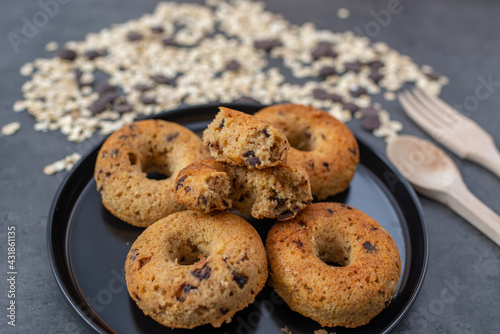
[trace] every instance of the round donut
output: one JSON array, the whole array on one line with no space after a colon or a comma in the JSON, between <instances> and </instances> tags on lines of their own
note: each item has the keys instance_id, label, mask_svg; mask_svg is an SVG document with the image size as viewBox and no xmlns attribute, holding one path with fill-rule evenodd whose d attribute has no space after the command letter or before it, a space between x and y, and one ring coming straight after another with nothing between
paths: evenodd
<instances>
[{"instance_id":1,"label":"round donut","mask_svg":"<svg viewBox=\"0 0 500 334\"><path fill-rule=\"evenodd\" d=\"M360 211L344 204L334 203L316 203L308 206L292 220L276 223L269 232L266 242L266 248L268 253L270 284L280 296L284 299L291 309L308 317L327 327L342 326L351 328L366 324L388 306L397 289L401 270L401 261L397 247L388 233L372 218Z\"/></svg>"},{"instance_id":2,"label":"round donut","mask_svg":"<svg viewBox=\"0 0 500 334\"><path fill-rule=\"evenodd\" d=\"M264 108L258 112L254 116L277 126L284 131L291 146L288 155L288 162L299 164L306 170L310 178L312 195L318 200L322 200L341 192L347 189L354 175L359 159L359 151L358 144L354 136L346 125L327 113L311 107L294 104L281 104Z\"/></svg>"},{"instance_id":3,"label":"round donut","mask_svg":"<svg viewBox=\"0 0 500 334\"><path fill-rule=\"evenodd\" d=\"M255 297L264 286L268 275L266 253L261 239L256 230L242 218L234 214L220 211L208 214L188 210L176 213L162 219L147 228L136 240L129 251L125 265L125 273L128 293L144 313L163 325L174 328L193 328L206 323L218 328L225 322L230 322L234 314L254 301Z\"/></svg>"},{"instance_id":4,"label":"round donut","mask_svg":"<svg viewBox=\"0 0 500 334\"><path fill-rule=\"evenodd\" d=\"M200 138L190 130L178 124L161 120L143 120L126 125L109 136L98 153L94 173L97 189L101 193L103 205L114 215L124 221L138 227L145 227L168 215L185 209L182 205L178 204L174 197L174 187L175 179L179 171L194 161L209 156L207 151ZM147 172L156 171L168 177L161 180L147 178Z\"/></svg>"}]
</instances>

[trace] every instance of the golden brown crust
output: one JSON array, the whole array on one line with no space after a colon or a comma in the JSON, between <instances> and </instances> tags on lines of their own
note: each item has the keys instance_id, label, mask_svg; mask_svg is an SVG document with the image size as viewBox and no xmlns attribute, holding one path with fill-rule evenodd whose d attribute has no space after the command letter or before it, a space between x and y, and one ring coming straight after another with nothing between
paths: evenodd
<instances>
[{"instance_id":1,"label":"golden brown crust","mask_svg":"<svg viewBox=\"0 0 500 334\"><path fill-rule=\"evenodd\" d=\"M199 137L188 129L178 124L160 120L145 120L135 122L116 131L105 141L98 154L94 173L97 189L101 193L103 204L113 215L135 226L144 227L172 213L186 209L175 201L173 189L175 179L180 170L193 161L209 156ZM146 177L148 172L154 170L162 173L170 177L163 180L153 180Z\"/></svg>"},{"instance_id":2,"label":"golden brown crust","mask_svg":"<svg viewBox=\"0 0 500 334\"><path fill-rule=\"evenodd\" d=\"M374 220L362 212L344 204L336 203L316 203L310 205L292 220L276 223L268 234L266 242L270 272L269 283L293 310L313 319L323 326L333 326L356 327L366 324L389 304L397 289L401 268L401 262L397 247L388 233ZM335 263L340 266L329 265L325 262Z\"/></svg>"},{"instance_id":3,"label":"golden brown crust","mask_svg":"<svg viewBox=\"0 0 500 334\"><path fill-rule=\"evenodd\" d=\"M254 301L255 297L265 284L267 277L267 261L263 243L255 229L241 217L227 212L219 212L207 214L190 211L183 211L169 216L155 223L145 230L132 245L126 260L125 267L127 287L130 295L144 313L165 326L176 328L193 328L207 323L219 328L224 322L230 322L234 314Z\"/></svg>"},{"instance_id":4,"label":"golden brown crust","mask_svg":"<svg viewBox=\"0 0 500 334\"><path fill-rule=\"evenodd\" d=\"M294 164L288 164L257 170L250 170L244 167L217 162L214 158L208 158L191 163L179 173L176 181L175 196L178 201L190 209L208 212L215 210L222 210L233 208L244 214L250 214L255 218L276 218L280 220L291 219L312 200L308 175L303 168Z\"/></svg>"},{"instance_id":5,"label":"golden brown crust","mask_svg":"<svg viewBox=\"0 0 500 334\"><path fill-rule=\"evenodd\" d=\"M321 200L346 190L354 175L359 159L359 148L355 138L347 126L325 112L314 108L295 104L283 104L267 107L256 113L255 117L269 122L277 126L284 131L291 146L288 155L288 161L302 166L307 172L310 177L312 194L316 199Z\"/></svg>"},{"instance_id":6,"label":"golden brown crust","mask_svg":"<svg viewBox=\"0 0 500 334\"><path fill-rule=\"evenodd\" d=\"M240 166L245 166L250 169L261 169L280 165L286 162L289 145L285 134L277 127L269 123L256 118L251 115L224 107L221 107L219 112L203 133L203 142L208 148L211 154L217 161Z\"/></svg>"}]
</instances>

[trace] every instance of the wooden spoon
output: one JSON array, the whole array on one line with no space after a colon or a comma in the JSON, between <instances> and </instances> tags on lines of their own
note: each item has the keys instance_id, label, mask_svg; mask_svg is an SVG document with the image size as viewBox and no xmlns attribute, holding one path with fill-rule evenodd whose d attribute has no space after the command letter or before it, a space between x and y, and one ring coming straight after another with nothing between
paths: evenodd
<instances>
[{"instance_id":1,"label":"wooden spoon","mask_svg":"<svg viewBox=\"0 0 500 334\"><path fill-rule=\"evenodd\" d=\"M388 144L386 151L387 157L398 169L401 173L414 187L421 194L436 200L446 205L474 226L493 241L500 246L500 217L472 194L465 184L455 163L440 149L428 141L413 136L399 136Z\"/></svg>"}]
</instances>

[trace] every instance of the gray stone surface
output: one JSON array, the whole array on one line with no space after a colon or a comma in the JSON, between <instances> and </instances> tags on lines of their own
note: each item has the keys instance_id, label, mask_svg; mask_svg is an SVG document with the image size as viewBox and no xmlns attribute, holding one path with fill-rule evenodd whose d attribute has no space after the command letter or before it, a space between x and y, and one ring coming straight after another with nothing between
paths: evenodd
<instances>
[{"instance_id":1,"label":"gray stone surface","mask_svg":"<svg viewBox=\"0 0 500 334\"><path fill-rule=\"evenodd\" d=\"M65 300L52 275L46 248L47 215L53 196L64 175L46 176L41 172L44 166L68 154L85 148L67 142L60 133L41 134L33 130L34 120L26 113L13 113L12 104L21 97L20 89L25 79L19 75L19 66L35 58L48 56L44 49L47 42L55 40L61 44L68 40L79 40L86 34L152 11L157 1L72 1L60 6L56 14L25 44L20 45L16 54L7 39L8 32L20 32L23 17L30 18L41 8L36 1L2 1L0 15L0 125L15 121L21 122L22 129L12 137L0 137L0 310L0 333L83 333L91 332ZM427 276L421 292L412 309L393 332L398 333L497 333L500 327L500 249L444 206L425 198L421 198L430 236L430 258ZM442 97L452 104L463 104L466 97L474 95L479 83L478 78L491 76L495 82L500 82L500 20L500 2L492 0L418 1L401 0L402 12L389 20L372 39L376 41L383 41L421 64L426 63L448 76L451 82L443 91ZM341 31L365 28L367 23L375 20L373 13L385 9L393 1L383 0L362 1L296 0L283 1L266 0L267 9L284 14L287 19L296 24L312 20L320 28ZM500 213L500 179L481 167L453 156L472 192L496 212ZM16 226L17 238L16 328L8 328L6 319L7 295L7 226ZM496 143L500 147L500 87L496 86L488 99L482 100L470 116L495 137ZM405 126L403 133L429 138L408 119L397 102L383 102L394 118L403 122ZM349 124L357 135L369 141L380 151L385 150L385 143L362 130L356 121ZM340 6L351 9L351 18L339 20L335 13Z\"/></svg>"}]
</instances>

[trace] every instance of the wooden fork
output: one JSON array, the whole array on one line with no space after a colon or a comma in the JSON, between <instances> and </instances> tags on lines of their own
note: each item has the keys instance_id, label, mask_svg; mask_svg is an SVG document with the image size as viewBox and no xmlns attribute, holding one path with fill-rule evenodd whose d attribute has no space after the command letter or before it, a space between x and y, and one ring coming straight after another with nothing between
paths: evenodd
<instances>
[{"instance_id":1,"label":"wooden fork","mask_svg":"<svg viewBox=\"0 0 500 334\"><path fill-rule=\"evenodd\" d=\"M415 88L410 91L406 91L398 94L398 98L403 107L411 119L432 136L437 141L441 143L460 157L466 159L473 161L488 169L500 177L500 153L495 145L493 138L483 129L476 123L459 112L437 97L428 94Z\"/></svg>"}]
</instances>

